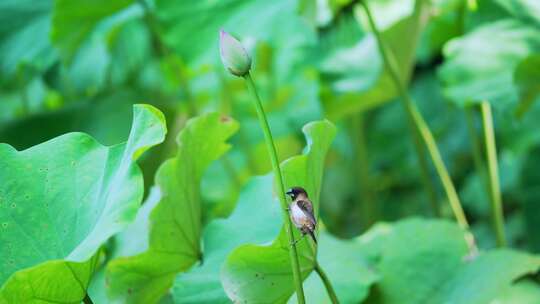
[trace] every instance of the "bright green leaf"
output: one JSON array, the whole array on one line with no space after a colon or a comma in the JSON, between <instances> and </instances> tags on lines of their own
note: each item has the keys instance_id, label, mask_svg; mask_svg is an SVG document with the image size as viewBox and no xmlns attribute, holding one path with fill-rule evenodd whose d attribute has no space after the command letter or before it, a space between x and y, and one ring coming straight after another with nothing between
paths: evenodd
<instances>
[{"instance_id":1,"label":"bright green leaf","mask_svg":"<svg viewBox=\"0 0 540 304\"><path fill-rule=\"evenodd\" d=\"M0 178L3 182L0 186L0 241L5 249L0 252L1 266L0 281L3 285L0 291L0 298L13 303L24 303L44 301L55 302L80 302L84 296L96 262L95 255L100 246L110 237L120 231L134 219L143 195L143 181L141 171L133 162L147 149L163 141L166 131L164 116L158 109L147 105L135 105L131 133L126 143L108 147L101 145L91 137L82 133L69 133L20 152L5 144L0 145Z\"/></svg>"},{"instance_id":2,"label":"bright green leaf","mask_svg":"<svg viewBox=\"0 0 540 304\"><path fill-rule=\"evenodd\" d=\"M134 256L114 259L107 268L107 276L109 284L109 294L112 300L131 303L153 303L159 300L171 286L177 273L186 270L202 257L200 245L201 231L201 210L200 185L203 174L212 161L216 160L231 147L225 142L238 128L238 123L228 118L221 117L216 113L195 118L189 121L177 137L178 151L176 157L168 160L159 168L156 177L156 183L162 193L161 199L153 209L150 215L148 250Z\"/></svg>"},{"instance_id":3,"label":"bright green leaf","mask_svg":"<svg viewBox=\"0 0 540 304\"><path fill-rule=\"evenodd\" d=\"M262 243L271 242L280 229L281 220L280 207L272 192L272 175L253 178L242 190L236 208L229 218L213 220L204 230L204 260L203 264L177 276L173 289L174 303L205 303L209 304L218 303L231 303L223 289L220 277L220 270L228 254L237 246L247 243Z\"/></svg>"}]
</instances>

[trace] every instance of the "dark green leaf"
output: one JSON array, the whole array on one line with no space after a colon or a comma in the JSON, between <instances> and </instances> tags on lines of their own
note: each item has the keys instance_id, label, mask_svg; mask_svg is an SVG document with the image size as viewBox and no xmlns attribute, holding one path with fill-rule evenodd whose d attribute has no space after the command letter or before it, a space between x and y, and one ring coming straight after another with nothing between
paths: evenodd
<instances>
[{"instance_id":1,"label":"dark green leaf","mask_svg":"<svg viewBox=\"0 0 540 304\"><path fill-rule=\"evenodd\" d=\"M529 56L520 62L517 67L514 74L514 83L517 87L519 93L520 103L517 112L518 116L522 115L530 108L532 103L537 100L540 94L540 54L535 54L530 56Z\"/></svg>"},{"instance_id":2,"label":"dark green leaf","mask_svg":"<svg viewBox=\"0 0 540 304\"><path fill-rule=\"evenodd\" d=\"M43 70L49 66L56 58L56 54L49 40L50 24L52 5L52 1L46 0L36 2L31 0L7 0L0 3L1 24L0 29L0 79L13 81L21 76L17 74L18 69L25 68L21 65L25 65L38 70Z\"/></svg>"},{"instance_id":3,"label":"dark green leaf","mask_svg":"<svg viewBox=\"0 0 540 304\"><path fill-rule=\"evenodd\" d=\"M54 9L52 31L52 40L61 51L65 59L70 62L83 42L97 25L102 20L118 12L132 4L134 0L123 0L115 1L101 0L97 1L85 0L74 1L70 0L55 0Z\"/></svg>"}]
</instances>

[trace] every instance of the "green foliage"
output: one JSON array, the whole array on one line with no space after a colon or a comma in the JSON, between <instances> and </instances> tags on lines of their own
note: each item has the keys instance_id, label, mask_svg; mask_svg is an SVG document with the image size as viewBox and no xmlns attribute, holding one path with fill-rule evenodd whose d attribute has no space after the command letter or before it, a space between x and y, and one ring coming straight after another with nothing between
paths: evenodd
<instances>
[{"instance_id":1,"label":"green foliage","mask_svg":"<svg viewBox=\"0 0 540 304\"><path fill-rule=\"evenodd\" d=\"M536 0L366 0L402 81L426 122L458 193L480 251L478 257L468 257L463 232L455 223L432 164L428 162L428 175L434 182L439 219L421 219L435 216L426 197L404 111L360 2L347 0L249 0L195 1L166 0L110 1L67 0L0 0L0 257L0 303L105 303L296 303L288 249L268 155L251 98L242 79L230 76L220 63L219 31L223 29L237 37L252 59L251 70L266 111L287 187L304 186L314 203L318 222L316 255L307 237L298 243L306 303L332 303L315 265L317 261L342 303L539 303L540 151L540 3ZM474 136L482 140L482 122L477 104L485 100L491 103L507 248L496 248L487 188L472 151ZM485 146L479 141L480 163L485 162Z\"/></svg>"},{"instance_id":2,"label":"green foliage","mask_svg":"<svg viewBox=\"0 0 540 304\"><path fill-rule=\"evenodd\" d=\"M540 261L539 257L505 249L486 252L471 260L467 255L467 247L463 239L463 233L456 225L445 222L437 221L408 220L395 225L390 232L384 238L377 267L381 274L381 278L371 299L373 303L461 303L465 302L478 303L490 303L495 300L501 289L510 287L516 279L528 274L537 272L540 268Z\"/></svg>"},{"instance_id":3,"label":"green foliage","mask_svg":"<svg viewBox=\"0 0 540 304\"><path fill-rule=\"evenodd\" d=\"M263 292L267 300L271 302L280 302L288 299L294 290L290 261L288 257L288 249L290 245L284 228L270 246L244 245L237 248L228 256L222 271L222 278L224 287L229 297L235 301L256 301ZM335 130L332 124L326 121L307 124L303 129L308 143L307 150L302 156L294 157L283 163L281 168L286 189L296 186L302 186L309 194L313 205L315 218L318 214L319 204L319 193L322 177L324 160L328 149L334 137ZM307 237L297 245L302 276L306 277L313 268L315 260L315 255ZM294 240L300 238L299 232L295 229Z\"/></svg>"},{"instance_id":4,"label":"green foliage","mask_svg":"<svg viewBox=\"0 0 540 304\"><path fill-rule=\"evenodd\" d=\"M328 232L324 231L319 234L318 239L319 244L317 256L317 261L326 272L336 291L337 295L341 302L346 303L358 303L363 301L369 293L371 287L379 278L378 273L372 268L372 264L367 255L359 254L363 249L365 242L360 238L356 240L341 240L331 236ZM312 272L305 280L304 285L307 303L329 303L330 301L320 279L316 273ZM292 296L288 302L295 303L296 297Z\"/></svg>"},{"instance_id":5,"label":"green foliage","mask_svg":"<svg viewBox=\"0 0 540 304\"><path fill-rule=\"evenodd\" d=\"M59 48L67 60L71 61L73 57L83 42L94 28L96 27L99 21L116 13L133 3L133 0L110 1L105 0L100 2L92 1L83 1L55 0L55 8L52 22L53 26L52 33L52 40Z\"/></svg>"},{"instance_id":6,"label":"green foliage","mask_svg":"<svg viewBox=\"0 0 540 304\"><path fill-rule=\"evenodd\" d=\"M97 251L106 240L124 227L134 218L143 193L142 176L138 167L132 163L148 148L163 141L166 131L163 114L151 106L137 104L134 108L132 131L126 143L108 147L102 146L90 136L82 133L73 133L62 136L20 152L5 144L0 147L2 174L1 179L5 181L0 189L1 201L2 242L7 250L2 250L3 271L0 280L3 284L0 296L11 302L35 301L42 299L49 301L81 301L95 267Z\"/></svg>"},{"instance_id":7,"label":"green foliage","mask_svg":"<svg viewBox=\"0 0 540 304\"><path fill-rule=\"evenodd\" d=\"M251 182L241 194L237 207L231 216L226 220L220 220L210 223L204 231L205 262L200 267L194 268L184 275L178 276L174 288L175 301L180 303L194 301L203 303L220 302L226 302L228 298L239 292L236 286L230 283L238 275L243 275L259 265L253 264L248 267L243 267L237 272L231 272L230 267L235 267L235 258L244 263L249 263L249 259L258 258L261 253L242 255L246 251L255 246L242 244L256 244L265 243L275 238L282 224L280 215L279 204L273 199L271 181L270 177L263 177ZM308 145L306 154L285 161L282 165L282 169L286 185L303 185L308 189L313 189L320 181L326 152L335 132L331 123L325 121L309 123L304 129ZM288 243L282 230L271 248L252 248L259 251L270 252L270 261L281 262L285 260L285 264L267 271L259 271L257 277L253 274L248 276L255 278L249 285L264 289L273 284L272 290L276 290L274 294L269 294L268 297L278 297L284 300L288 298L293 290L291 271L287 252L282 247L287 248ZM285 268L286 274L277 277L272 274ZM311 249L305 244L298 249L304 253ZM220 279L220 268L224 287L227 295L222 290ZM317 194L311 198L317 203ZM232 233L235 238L228 238ZM270 278L265 281L266 275ZM199 280L193 278L205 278ZM252 212L259 209L257 213Z\"/></svg>"},{"instance_id":8,"label":"green foliage","mask_svg":"<svg viewBox=\"0 0 540 304\"><path fill-rule=\"evenodd\" d=\"M530 108L532 103L537 99L540 94L540 85L537 80L540 79L540 54L535 54L527 57L520 62L516 68L514 75L514 82L518 90L521 103L518 109L518 115L522 115Z\"/></svg>"},{"instance_id":9,"label":"green foliage","mask_svg":"<svg viewBox=\"0 0 540 304\"><path fill-rule=\"evenodd\" d=\"M203 260L199 241L201 236L201 201L199 191L200 181L205 170L211 162L227 151L230 146L224 142L239 128L236 122L215 113L191 119L177 138L178 150L176 157L168 160L161 166L156 175L156 184L162 192L161 198L149 214L146 208L141 209L141 213L149 216L148 231L138 231L144 234L148 233L148 244L142 244L143 252L134 256L112 260L107 268L107 279L110 289L109 293L112 300L133 303L152 303L158 301L171 286L176 273L186 270L198 260Z\"/></svg>"},{"instance_id":10,"label":"green foliage","mask_svg":"<svg viewBox=\"0 0 540 304\"><path fill-rule=\"evenodd\" d=\"M394 98L397 94L397 90L392 82L389 72L385 69L383 61L380 57L375 39L371 33L363 37L356 45L344 48L338 44L341 48L334 50L330 49L328 57L322 61L321 68L331 81L331 89L342 94L333 94L323 100L326 114L331 117L340 117L375 107ZM405 83L409 80L415 57L415 52L420 33L424 26L424 16L426 12L426 6L425 1L417 1L416 5L411 1L402 1L401 3L391 2L374 8L376 20L383 20L390 23L383 26L383 34L387 46L394 54L394 60L399 70L399 76ZM347 35L347 31L352 31L351 27L358 27L357 21L344 25L329 33L324 45L328 44L327 48L333 48L335 36ZM387 18L386 14L389 8L399 16ZM409 38L405 41L401 38L405 35ZM385 13L385 18L376 18L381 16ZM411 12L403 17L404 12Z\"/></svg>"},{"instance_id":11,"label":"green foliage","mask_svg":"<svg viewBox=\"0 0 540 304\"><path fill-rule=\"evenodd\" d=\"M271 241L279 231L281 218L278 202L273 199L272 190L272 177L268 175L263 177L257 177L248 182L244 187L235 209L229 218L215 220L208 224L203 233L204 255L204 263L198 267L194 267L187 272L177 276L172 290L175 303L226 303L230 301L223 288L220 278L220 270L229 252L238 246L247 243L265 243Z\"/></svg>"},{"instance_id":12,"label":"green foliage","mask_svg":"<svg viewBox=\"0 0 540 304\"><path fill-rule=\"evenodd\" d=\"M540 51L540 39L536 28L512 19L506 19L481 26L463 37L450 41L445 47L444 54L447 60L440 70L440 76L446 86L445 93L452 100L460 105L487 100L495 107L501 109L507 109L517 103L518 95L512 81L515 70L519 62L525 59L529 54Z\"/></svg>"},{"instance_id":13,"label":"green foliage","mask_svg":"<svg viewBox=\"0 0 540 304\"><path fill-rule=\"evenodd\" d=\"M51 65L56 58L56 53L52 47L48 39L50 28L49 20L52 6L52 1L40 1L37 3L33 1L3 1L0 7L3 22L0 28L0 51L2 54L0 61L1 81L18 81L18 73L24 73L24 69L34 69L43 70Z\"/></svg>"}]
</instances>

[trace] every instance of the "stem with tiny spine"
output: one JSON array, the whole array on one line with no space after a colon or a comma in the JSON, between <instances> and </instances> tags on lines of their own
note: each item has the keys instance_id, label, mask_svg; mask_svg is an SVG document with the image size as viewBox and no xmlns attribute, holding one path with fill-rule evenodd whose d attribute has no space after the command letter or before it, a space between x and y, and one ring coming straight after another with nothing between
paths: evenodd
<instances>
[{"instance_id":1,"label":"stem with tiny spine","mask_svg":"<svg viewBox=\"0 0 540 304\"><path fill-rule=\"evenodd\" d=\"M420 113L398 75L395 60L390 50L387 50L383 41L382 36L375 23L366 1L360 1L366 13L370 25L377 41L380 53L393 82L401 96L401 99L406 109L407 114L414 124L414 133L418 133L423 141L427 149L446 194L451 208L458 224L463 230L465 234L465 238L471 255L475 255L478 250L473 236L469 229L469 225L455 188L442 158L434 138L426 122Z\"/></svg>"},{"instance_id":2,"label":"stem with tiny spine","mask_svg":"<svg viewBox=\"0 0 540 304\"><path fill-rule=\"evenodd\" d=\"M335 292L331 284L329 279L323 270L320 266L316 260L315 263L315 267L314 269L321 279L327 291L328 295L330 299L333 304L337 304L340 302L339 301Z\"/></svg>"},{"instance_id":3,"label":"stem with tiny spine","mask_svg":"<svg viewBox=\"0 0 540 304\"><path fill-rule=\"evenodd\" d=\"M276 149L268 121L254 83L249 72L244 77L249 91L251 92L259 121L262 129L270 158L278 193L279 200L281 204L282 213L289 242L291 245L289 251L294 281L298 303L301 304L305 303L304 290L303 292L302 280L296 246L294 243L293 228L290 218L287 211L287 202L283 180L280 168Z\"/></svg>"}]
</instances>

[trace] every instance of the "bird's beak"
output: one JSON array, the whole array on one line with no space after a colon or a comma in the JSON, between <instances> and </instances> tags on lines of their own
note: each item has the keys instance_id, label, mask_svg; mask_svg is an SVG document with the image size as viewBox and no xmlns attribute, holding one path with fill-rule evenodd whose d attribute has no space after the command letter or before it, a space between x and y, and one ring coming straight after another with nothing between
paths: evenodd
<instances>
[{"instance_id":1,"label":"bird's beak","mask_svg":"<svg viewBox=\"0 0 540 304\"><path fill-rule=\"evenodd\" d=\"M294 191L290 190L286 192L287 195L292 196L293 192Z\"/></svg>"}]
</instances>

